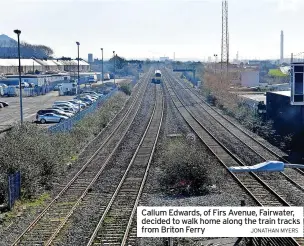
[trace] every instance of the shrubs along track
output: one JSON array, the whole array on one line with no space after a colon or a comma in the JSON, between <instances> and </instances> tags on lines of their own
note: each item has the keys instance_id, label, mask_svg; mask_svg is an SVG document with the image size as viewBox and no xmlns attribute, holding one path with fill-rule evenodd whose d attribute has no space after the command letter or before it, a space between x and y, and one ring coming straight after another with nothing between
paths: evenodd
<instances>
[{"instance_id":1,"label":"shrubs along track","mask_svg":"<svg viewBox=\"0 0 304 246\"><path fill-rule=\"evenodd\" d=\"M21 171L22 182L22 199L32 199L47 190L51 189L53 183L61 174L66 174L68 167L66 164L74 162L78 157L79 151L98 134L124 105L128 97L123 93L119 92L110 99L94 114L84 118L76 124L72 131L58 134L50 134L45 130L33 124L25 123L22 125L15 125L11 131L3 138L0 150L0 192L7 198L7 175L16 171Z\"/></svg>"}]
</instances>

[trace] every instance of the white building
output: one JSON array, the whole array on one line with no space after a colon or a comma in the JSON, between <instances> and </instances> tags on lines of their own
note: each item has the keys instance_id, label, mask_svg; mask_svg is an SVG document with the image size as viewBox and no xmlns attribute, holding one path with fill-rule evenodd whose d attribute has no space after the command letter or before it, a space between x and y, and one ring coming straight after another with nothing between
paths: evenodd
<instances>
[{"instance_id":1,"label":"white building","mask_svg":"<svg viewBox=\"0 0 304 246\"><path fill-rule=\"evenodd\" d=\"M170 60L169 59L169 57L160 57L160 61L162 62Z\"/></svg>"},{"instance_id":2,"label":"white building","mask_svg":"<svg viewBox=\"0 0 304 246\"><path fill-rule=\"evenodd\" d=\"M0 59L0 74L18 74L19 72L19 60L17 59ZM33 71L33 69L40 71L42 71L42 66L34 60L32 59L21 59L21 71L22 73L26 73L32 71Z\"/></svg>"},{"instance_id":3,"label":"white building","mask_svg":"<svg viewBox=\"0 0 304 246\"><path fill-rule=\"evenodd\" d=\"M42 66L42 72L43 72L55 71L53 72L63 71L58 69L60 68L58 68L56 63L52 60L44 60L40 59L36 59L34 60Z\"/></svg>"},{"instance_id":4,"label":"white building","mask_svg":"<svg viewBox=\"0 0 304 246\"><path fill-rule=\"evenodd\" d=\"M73 72L78 72L78 60L57 60L57 63L62 64L60 65L64 67L64 71ZM90 71L90 64L82 60L79 60L79 71L81 72L85 72Z\"/></svg>"},{"instance_id":5,"label":"white building","mask_svg":"<svg viewBox=\"0 0 304 246\"><path fill-rule=\"evenodd\" d=\"M241 74L241 85L245 87L254 87L259 86L260 82L259 80L260 76L259 75L259 71L242 71Z\"/></svg>"}]
</instances>

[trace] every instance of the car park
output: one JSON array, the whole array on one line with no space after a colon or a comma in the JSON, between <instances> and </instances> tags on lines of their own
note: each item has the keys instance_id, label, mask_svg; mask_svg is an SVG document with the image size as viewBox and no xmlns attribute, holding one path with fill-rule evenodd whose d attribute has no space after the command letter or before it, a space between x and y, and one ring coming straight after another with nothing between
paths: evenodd
<instances>
[{"instance_id":1,"label":"car park","mask_svg":"<svg viewBox=\"0 0 304 246\"><path fill-rule=\"evenodd\" d=\"M81 95L82 97L87 98L93 101L93 102L97 100L97 97L91 96L92 95L88 95L84 94L86 95Z\"/></svg>"},{"instance_id":2,"label":"car park","mask_svg":"<svg viewBox=\"0 0 304 246\"><path fill-rule=\"evenodd\" d=\"M81 94L84 94L98 97L102 97L104 95L102 94L97 93L94 91L86 91Z\"/></svg>"},{"instance_id":3,"label":"car park","mask_svg":"<svg viewBox=\"0 0 304 246\"><path fill-rule=\"evenodd\" d=\"M72 107L65 105L57 104L59 105L53 105L52 108L59 109L60 109L65 112L70 112L68 113L76 114L77 112L77 110L76 110Z\"/></svg>"},{"instance_id":4,"label":"car park","mask_svg":"<svg viewBox=\"0 0 304 246\"><path fill-rule=\"evenodd\" d=\"M63 112L72 116L76 115L74 114L76 113L69 108L66 108L53 106L52 109L55 109Z\"/></svg>"},{"instance_id":5,"label":"car park","mask_svg":"<svg viewBox=\"0 0 304 246\"><path fill-rule=\"evenodd\" d=\"M75 112L78 112L79 111L79 107L67 101L57 101L53 103L53 106L66 107L68 107L72 108Z\"/></svg>"},{"instance_id":6,"label":"car park","mask_svg":"<svg viewBox=\"0 0 304 246\"><path fill-rule=\"evenodd\" d=\"M66 116L56 114L52 113L45 113L47 114L39 115L38 116L37 121L43 124L46 123L50 122L54 123L58 123L64 120L68 119L68 117Z\"/></svg>"},{"instance_id":7,"label":"car park","mask_svg":"<svg viewBox=\"0 0 304 246\"><path fill-rule=\"evenodd\" d=\"M79 100L75 101L77 100L73 101L75 100L71 100L67 101L73 104L73 105L79 107L79 104L82 109L86 107L86 104Z\"/></svg>"},{"instance_id":8,"label":"car park","mask_svg":"<svg viewBox=\"0 0 304 246\"><path fill-rule=\"evenodd\" d=\"M39 115L43 115L48 113L52 113L68 117L72 117L74 114L66 112L65 112L62 110L58 108L59 109L51 108L46 108L48 109L39 110L36 114L36 120L37 120Z\"/></svg>"},{"instance_id":9,"label":"car park","mask_svg":"<svg viewBox=\"0 0 304 246\"><path fill-rule=\"evenodd\" d=\"M88 105L91 105L94 101L93 100L86 97L76 97L73 99L77 99L78 101L78 99L82 101Z\"/></svg>"}]
</instances>

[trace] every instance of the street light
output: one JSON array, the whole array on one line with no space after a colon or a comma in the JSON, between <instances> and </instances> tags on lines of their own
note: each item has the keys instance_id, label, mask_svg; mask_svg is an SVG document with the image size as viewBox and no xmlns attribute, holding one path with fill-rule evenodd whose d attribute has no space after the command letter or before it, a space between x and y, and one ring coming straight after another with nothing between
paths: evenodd
<instances>
[{"instance_id":1,"label":"street light","mask_svg":"<svg viewBox=\"0 0 304 246\"><path fill-rule=\"evenodd\" d=\"M35 72L34 67L34 57L31 57L31 58L33 61L33 74L35 74L35 73L34 70Z\"/></svg>"},{"instance_id":2,"label":"street light","mask_svg":"<svg viewBox=\"0 0 304 246\"><path fill-rule=\"evenodd\" d=\"M76 42L78 50L78 84L77 82L78 86L78 91L77 93L79 96L80 92L80 82L79 67L79 49L80 43L78 42ZM79 106L79 112L80 110L80 100L78 104ZM79 98L78 99L79 101Z\"/></svg>"},{"instance_id":3,"label":"street light","mask_svg":"<svg viewBox=\"0 0 304 246\"><path fill-rule=\"evenodd\" d=\"M113 51L113 55L114 67L114 85L116 85L115 80L115 51Z\"/></svg>"},{"instance_id":4,"label":"street light","mask_svg":"<svg viewBox=\"0 0 304 246\"><path fill-rule=\"evenodd\" d=\"M19 65L19 69L18 67L19 73L19 88L20 94L19 92L20 106L20 113L21 125L23 122L23 110L22 99L22 95L21 78L21 67L20 50L20 37L21 31L17 29L13 31L15 32L13 33L16 33L18 38L18 51Z\"/></svg>"},{"instance_id":5,"label":"street light","mask_svg":"<svg viewBox=\"0 0 304 246\"><path fill-rule=\"evenodd\" d=\"M102 84L104 81L104 77L103 64L103 48L101 48L102 56Z\"/></svg>"},{"instance_id":6,"label":"street light","mask_svg":"<svg viewBox=\"0 0 304 246\"><path fill-rule=\"evenodd\" d=\"M215 54L214 53L215 61L215 75L216 73L216 68L217 56L219 55Z\"/></svg>"}]
</instances>

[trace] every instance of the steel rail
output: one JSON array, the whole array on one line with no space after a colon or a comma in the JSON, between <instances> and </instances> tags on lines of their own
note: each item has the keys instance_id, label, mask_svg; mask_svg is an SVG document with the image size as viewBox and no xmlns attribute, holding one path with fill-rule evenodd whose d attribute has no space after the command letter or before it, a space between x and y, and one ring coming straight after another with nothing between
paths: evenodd
<instances>
[{"instance_id":1,"label":"steel rail","mask_svg":"<svg viewBox=\"0 0 304 246\"><path fill-rule=\"evenodd\" d=\"M89 246L93 244L103 224L106 217L114 203L128 175L131 168L138 157L138 153L139 153L143 145L148 138L148 133L151 129L152 121L160 114L156 111L159 110L158 106L158 102L157 99L154 108L148 124L139 144L126 170L109 202L100 219L94 231L91 236L87 246ZM127 224L125 232L122 239L121 245L124 245L127 240L127 235L130 229L135 211L145 184L148 173L150 166L154 153L162 123L163 117L164 104L164 100L162 99L161 107L161 113L158 125L157 132L150 133L156 135L154 140L152 149L149 154L149 158L142 181L141 181L139 190L138 190L136 198L133 206L132 207L132 211Z\"/></svg>"},{"instance_id":2,"label":"steel rail","mask_svg":"<svg viewBox=\"0 0 304 246\"><path fill-rule=\"evenodd\" d=\"M135 114L132 115L133 117L130 124L129 123L128 128L130 127L139 109L142 102L143 97L140 98L141 94L145 92L147 87L151 71L150 71L143 80L145 82L143 85L142 90L139 89L132 104L129 108L127 112L124 116L119 122L119 123L106 139L104 140L100 146L89 159L75 175L69 182L57 195L44 209L17 238L12 245L17 245L24 236L35 227L35 226L51 207L69 188L88 166L97 155L99 152L112 137L117 131L124 121L130 114L135 107L138 100L141 99ZM81 200L90 188L87 187L76 203L78 205L80 200ZM122 142L123 136L122 136L119 142ZM97 180L96 174L93 180ZM68 214L69 218L71 214L71 210ZM104 169L105 165L100 168ZM113 152L109 155L113 156ZM98 176L102 173L98 172ZM62 224L60 224L60 228L62 228ZM89 185L91 188L92 182ZM124 135L128 132L126 130ZM75 208L74 205L73 208L73 212ZM59 230L54 231L57 233ZM109 159L108 157L107 161L108 163ZM48 239L48 244L50 241ZM53 234L51 237L53 238Z\"/></svg>"},{"instance_id":3,"label":"steel rail","mask_svg":"<svg viewBox=\"0 0 304 246\"><path fill-rule=\"evenodd\" d=\"M231 156L238 164L245 165L239 159L224 146L220 142L216 137L205 128L187 108L184 104L181 99L173 89L171 89L177 99L182 106L178 107L172 97L172 93L169 94L173 102L180 113L187 123L194 131L201 140L208 148L218 159L220 162L227 170L238 182L253 199L258 202L259 206L263 206L263 203L254 195L249 190L238 177L240 177L240 174L236 174L232 173L228 170L228 167L222 159L222 158L218 156L206 142L202 137L201 139L199 132L193 128L193 127L186 118L181 112L181 108L184 108L189 115L201 126L201 130L203 130L225 150L227 154ZM291 205L281 197L262 180L255 174L250 173L244 175L250 175L254 177L258 182L263 185L263 187L276 197L276 198L282 205L287 206ZM299 245L294 238L287 238L277 239L267 238L267 240L272 242L276 245L281 246L283 242L285 246L290 246ZM165 76L166 80L170 80L166 74ZM169 91L167 84L164 82Z\"/></svg>"}]
</instances>

